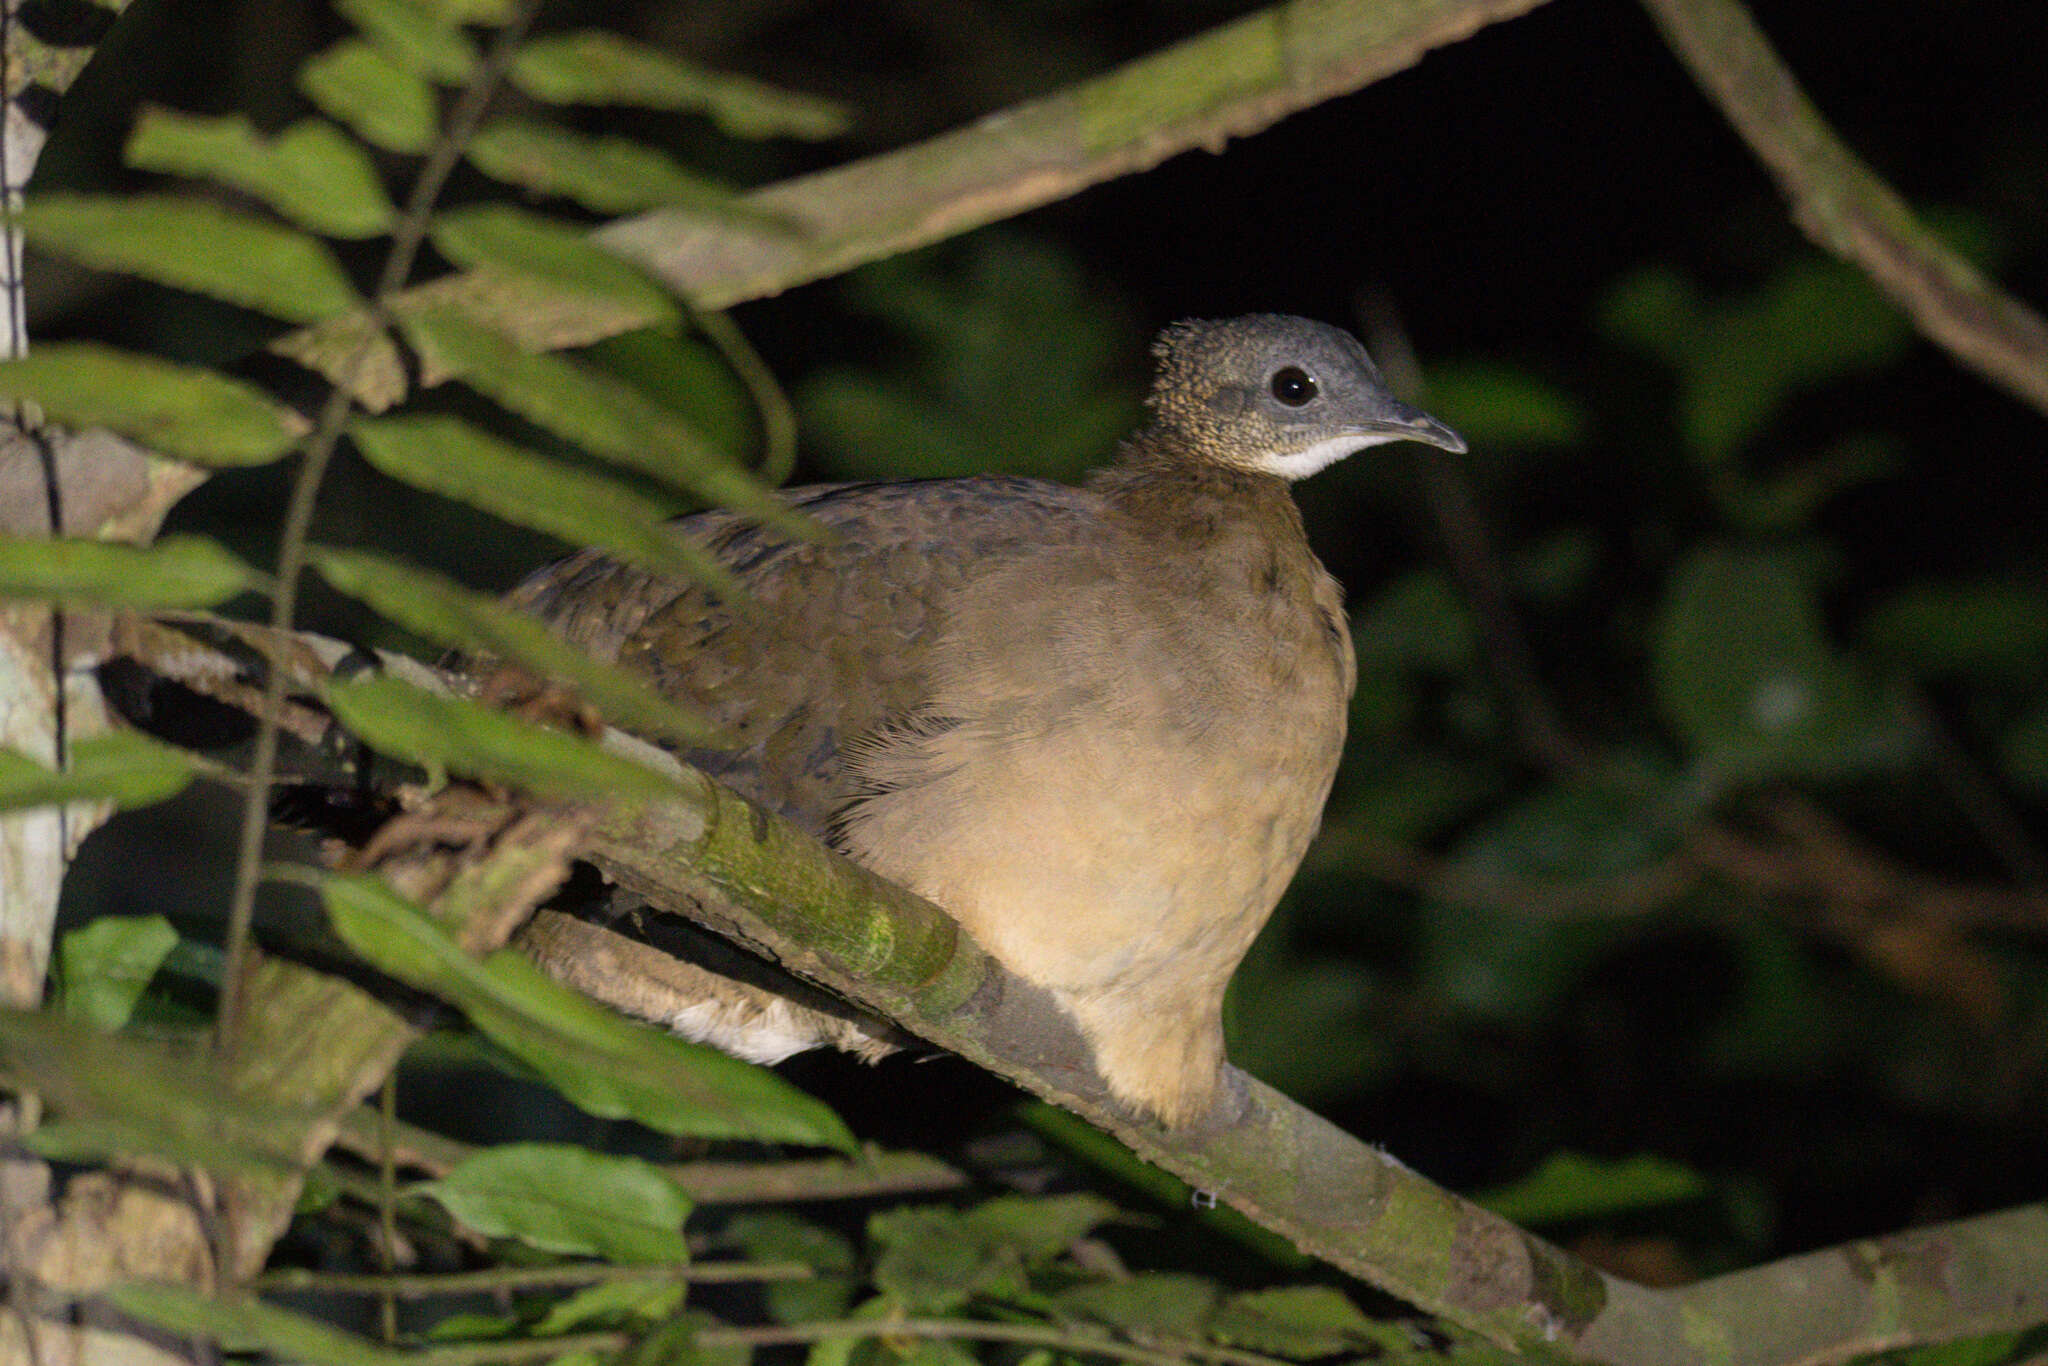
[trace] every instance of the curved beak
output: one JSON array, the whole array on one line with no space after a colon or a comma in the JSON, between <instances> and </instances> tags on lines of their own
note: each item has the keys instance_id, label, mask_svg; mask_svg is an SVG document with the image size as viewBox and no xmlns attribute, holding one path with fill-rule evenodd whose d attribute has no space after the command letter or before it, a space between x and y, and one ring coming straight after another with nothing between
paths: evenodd
<instances>
[{"instance_id":1,"label":"curved beak","mask_svg":"<svg viewBox=\"0 0 2048 1366\"><path fill-rule=\"evenodd\" d=\"M1396 401L1387 405L1387 411L1376 427L1390 439L1410 440L1434 446L1455 454L1464 453L1469 449L1464 439L1446 424L1413 406Z\"/></svg>"}]
</instances>

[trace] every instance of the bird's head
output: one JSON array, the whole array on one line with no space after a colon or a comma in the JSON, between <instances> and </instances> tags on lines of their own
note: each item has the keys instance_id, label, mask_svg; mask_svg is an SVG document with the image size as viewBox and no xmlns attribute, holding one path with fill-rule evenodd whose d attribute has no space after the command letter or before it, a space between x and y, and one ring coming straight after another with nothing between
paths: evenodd
<instances>
[{"instance_id":1,"label":"bird's head","mask_svg":"<svg viewBox=\"0 0 2048 1366\"><path fill-rule=\"evenodd\" d=\"M1185 448L1192 455L1237 469L1274 475L1290 481L1306 477L1359 450L1391 441L1412 440L1463 453L1466 442L1445 424L1395 397L1359 341L1342 330L1303 318L1274 314L1258 314L1230 319L1181 321L1164 329L1153 347L1158 369L1148 403L1154 411L1153 433Z\"/></svg>"}]
</instances>

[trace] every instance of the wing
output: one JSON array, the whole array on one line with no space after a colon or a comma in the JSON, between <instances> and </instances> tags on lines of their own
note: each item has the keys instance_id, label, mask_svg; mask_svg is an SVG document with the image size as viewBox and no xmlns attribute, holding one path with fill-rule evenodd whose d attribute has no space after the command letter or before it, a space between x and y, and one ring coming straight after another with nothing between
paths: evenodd
<instances>
[{"instance_id":1,"label":"wing","mask_svg":"<svg viewBox=\"0 0 2048 1366\"><path fill-rule=\"evenodd\" d=\"M635 569L586 551L529 578L510 598L593 655L641 672L667 695L716 721L739 739L730 751L684 750L681 757L826 838L858 783L848 773L848 755L896 727L929 725L932 650L951 598L970 580L1033 548L1085 542L1099 512L1098 494L1036 480L993 477L819 486L792 491L787 499L820 525L822 538L806 542L721 512L682 518L674 529L707 547L744 585L754 610L737 610L697 584Z\"/></svg>"}]
</instances>

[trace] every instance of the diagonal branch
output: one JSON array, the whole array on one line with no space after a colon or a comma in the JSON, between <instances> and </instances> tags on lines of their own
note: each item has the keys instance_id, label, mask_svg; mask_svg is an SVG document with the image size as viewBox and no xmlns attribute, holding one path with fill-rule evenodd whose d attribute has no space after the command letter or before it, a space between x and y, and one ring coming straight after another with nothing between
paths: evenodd
<instances>
[{"instance_id":1,"label":"diagonal branch","mask_svg":"<svg viewBox=\"0 0 2048 1366\"><path fill-rule=\"evenodd\" d=\"M1171 1132L1135 1119L1108 1099L1079 1039L1041 991L1007 973L931 905L845 861L802 831L687 769L683 802L605 820L586 850L594 863L658 912L682 915L732 937L793 971L1099 1125L1146 1158L1347 1273L1474 1331L1519 1348L1548 1347L1587 1361L1774 1366L1845 1359L1868 1351L2038 1324L2048 1317L2048 1287L2039 1274L2040 1249L2048 1244L2048 1206L2030 1206L1804 1255L1674 1290L1654 1290L1607 1276L1484 1209L1464 1200L1248 1077L1197 1127Z\"/></svg>"},{"instance_id":2,"label":"diagonal branch","mask_svg":"<svg viewBox=\"0 0 2048 1366\"><path fill-rule=\"evenodd\" d=\"M1111 1102L1078 1034L1044 992L1007 973L937 908L840 857L808 834L639 741L615 735L615 743L678 778L675 801L603 814L589 831L569 833L572 846L657 913L681 915L727 935L848 999L1072 1111L1115 1135L1138 1153L1343 1271L1496 1341L1591 1361L1702 1366L1788 1366L2048 1322L2048 1285L2039 1274L2040 1249L2048 1244L2048 1206L2030 1206L1807 1254L1667 1292L1607 1276L1427 1179L1253 1080L1239 1076L1215 1111L1194 1127L1170 1132L1137 1120ZM268 1064L284 1099L304 1102L293 1083L322 1045L307 1037ZM212 691L233 666L193 664L203 647L158 660L200 691ZM309 636L301 649L268 651L277 667L320 669L333 651ZM250 1094L270 1093L259 1081L270 1047L251 1053Z\"/></svg>"},{"instance_id":3,"label":"diagonal branch","mask_svg":"<svg viewBox=\"0 0 2048 1366\"><path fill-rule=\"evenodd\" d=\"M1861 266L1914 320L1920 330L1990 381L2048 414L2048 321L1992 283L1929 231L1900 196L1845 145L1817 110L1738 0L1642 0L1674 51L1776 180L1802 230L1817 244Z\"/></svg>"},{"instance_id":4,"label":"diagonal branch","mask_svg":"<svg viewBox=\"0 0 2048 1366\"><path fill-rule=\"evenodd\" d=\"M919 144L767 187L739 198L738 214L716 217L668 209L614 222L597 231L597 240L642 264L701 308L722 309L996 222L1197 148L1219 151L1226 142L1413 65L1427 52L1536 7L1544 0L1292 0L1249 15L1048 96L1020 104ZM495 272L472 271L428 283L393 300L398 313L453 304L511 332L530 346L553 349L582 345L662 320L615 301L571 299ZM340 361L352 352L367 322L353 315L282 338L273 349L343 384ZM386 407L403 397L403 375L395 363L366 378L354 391L365 406Z\"/></svg>"}]
</instances>

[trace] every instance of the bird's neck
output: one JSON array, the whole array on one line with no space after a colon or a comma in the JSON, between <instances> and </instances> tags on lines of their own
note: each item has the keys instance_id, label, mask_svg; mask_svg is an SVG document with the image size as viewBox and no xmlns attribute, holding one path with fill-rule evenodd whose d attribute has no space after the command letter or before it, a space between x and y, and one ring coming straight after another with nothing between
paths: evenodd
<instances>
[{"instance_id":1,"label":"bird's neck","mask_svg":"<svg viewBox=\"0 0 2048 1366\"><path fill-rule=\"evenodd\" d=\"M1279 545L1307 545L1302 520L1285 481L1273 475L1230 467L1183 448L1172 438L1149 428L1126 440L1115 463L1091 476L1090 483L1139 533L1153 540L1190 542L1193 549L1220 539L1263 538Z\"/></svg>"}]
</instances>

